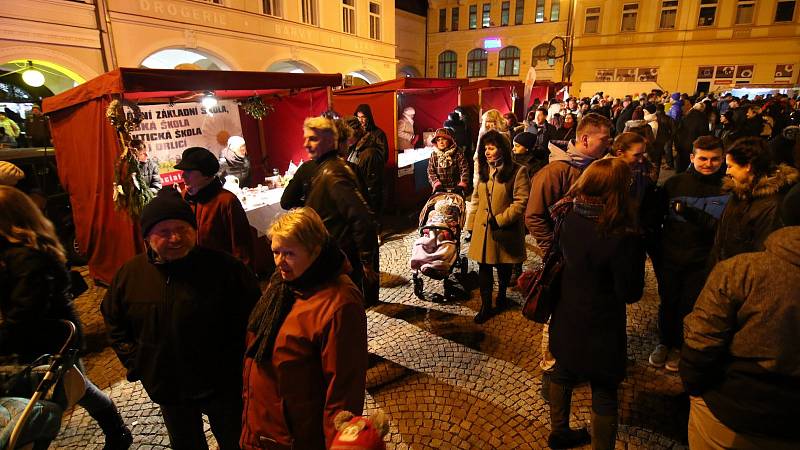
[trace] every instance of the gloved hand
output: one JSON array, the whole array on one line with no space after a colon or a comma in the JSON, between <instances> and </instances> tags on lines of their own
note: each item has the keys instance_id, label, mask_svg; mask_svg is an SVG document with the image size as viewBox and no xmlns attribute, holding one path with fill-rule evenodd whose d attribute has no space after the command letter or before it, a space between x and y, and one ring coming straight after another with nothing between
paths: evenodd
<instances>
[{"instance_id":1,"label":"gloved hand","mask_svg":"<svg viewBox=\"0 0 800 450\"><path fill-rule=\"evenodd\" d=\"M489 227L493 230L497 230L499 227L496 217L493 216L489 218L488 223Z\"/></svg>"}]
</instances>

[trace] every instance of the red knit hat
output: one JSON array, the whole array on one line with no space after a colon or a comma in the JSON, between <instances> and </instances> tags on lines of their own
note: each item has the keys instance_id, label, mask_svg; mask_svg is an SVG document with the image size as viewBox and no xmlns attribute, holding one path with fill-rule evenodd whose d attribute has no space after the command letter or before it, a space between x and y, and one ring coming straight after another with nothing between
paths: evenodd
<instances>
[{"instance_id":1,"label":"red knit hat","mask_svg":"<svg viewBox=\"0 0 800 450\"><path fill-rule=\"evenodd\" d=\"M361 416L356 417L348 411L341 411L334 417L334 423L338 431L331 445L330 450L385 450L385 444L382 437L388 432L388 421L384 413L379 410L373 415L372 419Z\"/></svg>"}]
</instances>

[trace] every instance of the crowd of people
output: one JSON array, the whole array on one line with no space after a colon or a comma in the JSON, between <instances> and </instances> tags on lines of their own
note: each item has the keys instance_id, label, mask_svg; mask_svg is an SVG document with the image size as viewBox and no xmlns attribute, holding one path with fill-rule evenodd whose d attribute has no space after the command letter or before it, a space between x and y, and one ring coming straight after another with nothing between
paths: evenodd
<instances>
[{"instance_id":1,"label":"crowd of people","mask_svg":"<svg viewBox=\"0 0 800 450\"><path fill-rule=\"evenodd\" d=\"M753 99L654 93L613 99L599 93L591 98L537 103L520 124L512 113L484 112L475 142L459 109L434 133L427 174L433 191L458 193L468 201L464 239L470 244L466 254L478 267L480 308L473 320L480 325L511 304L508 297L527 260L526 234L530 234L542 255L559 251L564 260L559 296L542 336L542 395L550 404L550 448L570 448L591 443L594 449L614 449L618 422L618 391L627 367L626 305L642 298L647 258L654 267L660 299L658 315L659 340L648 363L680 374L691 400L688 437L691 448L798 448L792 425L800 416L800 310L797 293L800 286L799 113L797 99L781 95ZM301 165L284 191L280 206L289 211L276 219L266 232L276 268L261 289L252 269L254 239L239 199L222 188L220 160L206 148L188 148L175 168L184 172L185 192L162 188L141 213L140 224L146 251L120 267L100 307L112 346L132 381L139 381L160 407L173 449L207 449L201 415L206 414L220 448L336 449L337 427L333 419L340 411L362 414L368 357L366 309L379 301L379 231L384 199L384 167L389 156L385 133L375 125L370 105L360 105L350 118L327 115L305 119L302 132L309 161ZM0 344L5 351L30 320L75 318L62 249L42 213L17 214L18 208L37 209L18 189L0 189L0 278L3 293ZM129 448L130 434L109 399L91 389L97 419L107 436L106 449ZM569 428L572 390L587 381L592 391L592 430ZM229 141L223 169L246 177L244 142ZM404 139L415 145L414 108L402 110ZM661 177L662 168L676 171L671 177ZM149 170L144 149L141 170Z\"/></svg>"}]
</instances>

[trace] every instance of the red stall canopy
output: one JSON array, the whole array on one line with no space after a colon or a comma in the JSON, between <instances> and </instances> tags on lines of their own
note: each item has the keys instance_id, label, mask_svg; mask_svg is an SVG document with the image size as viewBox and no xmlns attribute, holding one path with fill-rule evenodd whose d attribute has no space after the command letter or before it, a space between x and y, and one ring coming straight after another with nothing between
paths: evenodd
<instances>
[{"instance_id":1,"label":"red stall canopy","mask_svg":"<svg viewBox=\"0 0 800 450\"><path fill-rule=\"evenodd\" d=\"M105 111L115 95L142 102L159 103L205 91L214 91L217 98L241 98L256 95L265 96L277 109L261 121L259 132L259 122L241 113L243 135L249 140L248 148L257 151L255 166L268 162L273 168L292 157L298 144L295 134L300 136L302 121L307 115L318 114L328 108L326 90L314 93L300 90L341 85L341 74L301 74L217 71L197 71L121 68L102 75L70 90L44 100L42 109L49 115L60 180L70 196L76 228L76 238L80 247L89 257L89 268L94 278L109 283L118 267L143 248L137 227L125 212L115 210L112 198L114 165L121 148L116 132L106 120ZM267 148L284 151L265 162L260 138L266 133ZM277 133L277 130L297 129L297 133ZM293 111L303 115L289 117L284 111ZM254 177L260 173L254 169Z\"/></svg>"},{"instance_id":2,"label":"red stall canopy","mask_svg":"<svg viewBox=\"0 0 800 450\"><path fill-rule=\"evenodd\" d=\"M429 192L417 190L414 186L414 177L406 176L398 178L397 167L397 121L405 107L414 107L416 112L414 123L417 134L442 127L448 115L459 104L461 89L469 83L467 79L399 78L394 80L334 91L333 96L334 109L339 113L345 115L352 115L361 103L370 105L376 125L386 133L389 143L386 179L387 202L385 202L387 212L394 207L406 208L414 206L422 198L426 197Z\"/></svg>"}]
</instances>

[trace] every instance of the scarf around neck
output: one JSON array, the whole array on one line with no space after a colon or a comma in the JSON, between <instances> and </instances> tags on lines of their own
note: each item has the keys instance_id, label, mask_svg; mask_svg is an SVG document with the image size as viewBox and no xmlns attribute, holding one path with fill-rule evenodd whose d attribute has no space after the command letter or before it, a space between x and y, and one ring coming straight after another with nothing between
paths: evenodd
<instances>
[{"instance_id":1,"label":"scarf around neck","mask_svg":"<svg viewBox=\"0 0 800 450\"><path fill-rule=\"evenodd\" d=\"M438 167L443 168L447 168L453 165L453 157L457 147L453 146L444 150L440 150L434 147L434 151L436 155L437 159L437 163Z\"/></svg>"},{"instance_id":2,"label":"scarf around neck","mask_svg":"<svg viewBox=\"0 0 800 450\"><path fill-rule=\"evenodd\" d=\"M336 243L331 238L324 244L318 257L299 278L291 281L284 281L277 267L273 274L268 287L253 309L250 315L247 330L254 333L257 337L247 350L246 356L251 357L259 363L266 363L270 361L277 336L280 329L295 303L298 293L305 293L319 288L326 283L340 275L345 266L345 256Z\"/></svg>"}]
</instances>

